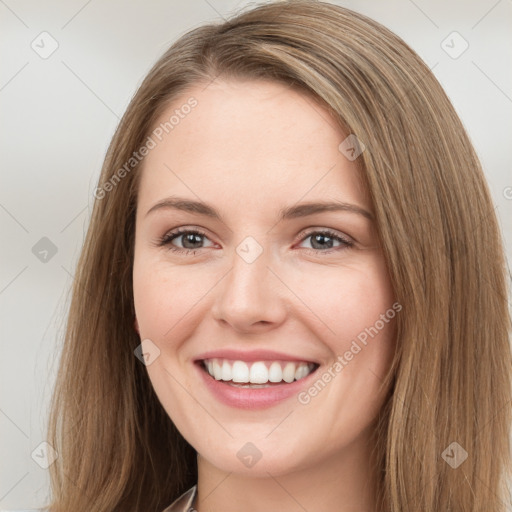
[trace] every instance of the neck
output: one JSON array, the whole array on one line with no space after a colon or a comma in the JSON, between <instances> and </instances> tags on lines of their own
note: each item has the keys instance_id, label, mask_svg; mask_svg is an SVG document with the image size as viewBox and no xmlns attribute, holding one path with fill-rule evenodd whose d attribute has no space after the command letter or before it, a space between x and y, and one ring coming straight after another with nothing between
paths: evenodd
<instances>
[{"instance_id":1,"label":"neck","mask_svg":"<svg viewBox=\"0 0 512 512\"><path fill-rule=\"evenodd\" d=\"M202 457L198 455L198 490L195 506L196 512L240 512L261 512L261 510L278 510L285 512L304 510L311 512L323 512L327 510L335 510L341 512L373 512L377 510L376 503L377 484L375 467L371 457L372 447L366 438L354 441L350 446L344 447L342 452L333 453L331 457L309 467L284 474L276 475L266 472L267 476L253 477L249 475L224 471L216 467Z\"/></svg>"}]
</instances>

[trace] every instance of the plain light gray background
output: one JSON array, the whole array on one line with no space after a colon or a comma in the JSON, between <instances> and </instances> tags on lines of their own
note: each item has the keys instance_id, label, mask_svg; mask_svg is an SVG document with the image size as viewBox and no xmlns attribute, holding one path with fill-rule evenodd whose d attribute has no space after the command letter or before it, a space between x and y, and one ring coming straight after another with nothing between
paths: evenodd
<instances>
[{"instance_id":1,"label":"plain light gray background","mask_svg":"<svg viewBox=\"0 0 512 512\"><path fill-rule=\"evenodd\" d=\"M145 74L167 47L185 32L205 22L230 16L234 10L254 2L222 0L165 1L77 0L70 1L0 0L0 31L1 65L0 72L1 159L0 218L2 233L0 283L1 338L0 389L0 509L39 507L47 497L48 472L35 462L44 440L49 399L53 385L68 302L68 294L93 201L93 193L105 152L122 113ZM446 90L467 129L484 166L506 243L509 262L512 252L512 173L511 169L512 97L511 65L512 59L511 1L374 0L356 1L332 1L367 15L395 31L426 61ZM50 238L57 252L48 252L46 263L35 256L42 237ZM53 44L59 47L48 56ZM468 43L468 49L454 59Z\"/></svg>"}]
</instances>

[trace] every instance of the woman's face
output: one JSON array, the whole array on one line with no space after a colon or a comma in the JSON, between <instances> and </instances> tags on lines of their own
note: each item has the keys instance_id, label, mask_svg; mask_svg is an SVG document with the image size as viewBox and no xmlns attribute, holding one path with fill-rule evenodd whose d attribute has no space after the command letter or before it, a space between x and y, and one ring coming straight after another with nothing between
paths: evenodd
<instances>
[{"instance_id":1,"label":"woman's face","mask_svg":"<svg viewBox=\"0 0 512 512\"><path fill-rule=\"evenodd\" d=\"M138 197L133 278L136 315L150 380L163 406L184 437L207 462L225 471L261 476L283 474L339 456L351 444L365 441L385 396L378 388L390 364L394 348L394 317L400 306L394 308L391 286L372 217L372 206L360 180L350 140L340 147L348 135L341 132L324 109L307 96L272 81L216 81L207 86L196 86L171 104L155 128L143 166ZM341 206L324 208L324 203Z\"/></svg>"}]
</instances>

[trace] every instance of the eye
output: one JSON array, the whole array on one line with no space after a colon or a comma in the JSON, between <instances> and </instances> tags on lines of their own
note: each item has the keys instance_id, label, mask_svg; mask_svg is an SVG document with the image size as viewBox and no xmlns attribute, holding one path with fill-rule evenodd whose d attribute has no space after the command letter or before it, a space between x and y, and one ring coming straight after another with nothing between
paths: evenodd
<instances>
[{"instance_id":1,"label":"eye","mask_svg":"<svg viewBox=\"0 0 512 512\"><path fill-rule=\"evenodd\" d=\"M168 246L168 249L176 252L185 254L194 253L197 249L201 249L202 238L207 238L206 234L196 229L186 229L180 228L166 234L159 240L158 245L161 246ZM180 240L181 238L182 247L177 247L171 243L175 240Z\"/></svg>"},{"instance_id":2,"label":"eye","mask_svg":"<svg viewBox=\"0 0 512 512\"><path fill-rule=\"evenodd\" d=\"M179 253L188 254L194 254L197 250L202 249L201 244L203 244L205 239L209 240L204 232L194 229L180 228L165 234L158 242L158 246L167 246L169 250ZM305 241L311 238L311 249L305 248L309 251L315 253L328 253L348 249L354 246L354 242L348 239L331 230L321 230L311 231L300 236L298 240ZM181 240L182 247L178 247L172 243L176 240ZM339 242L339 246L332 248L335 242Z\"/></svg>"},{"instance_id":3,"label":"eye","mask_svg":"<svg viewBox=\"0 0 512 512\"><path fill-rule=\"evenodd\" d=\"M310 231L309 233L303 234L300 240L307 241L305 240L311 239L311 243L312 249L307 249L316 253L320 252L325 253L329 253L350 248L354 246L354 242L328 229L324 230ZM333 244L335 241L341 244L337 247L333 248Z\"/></svg>"}]
</instances>

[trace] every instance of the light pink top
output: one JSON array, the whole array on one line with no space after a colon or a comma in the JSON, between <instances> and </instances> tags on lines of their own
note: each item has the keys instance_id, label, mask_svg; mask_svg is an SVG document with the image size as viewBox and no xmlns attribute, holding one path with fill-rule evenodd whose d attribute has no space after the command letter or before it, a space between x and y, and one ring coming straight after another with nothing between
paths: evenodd
<instances>
[{"instance_id":1,"label":"light pink top","mask_svg":"<svg viewBox=\"0 0 512 512\"><path fill-rule=\"evenodd\" d=\"M197 512L194 507L194 504L197 493L197 485L195 485L184 493L173 502L170 506L166 508L163 512Z\"/></svg>"}]
</instances>

